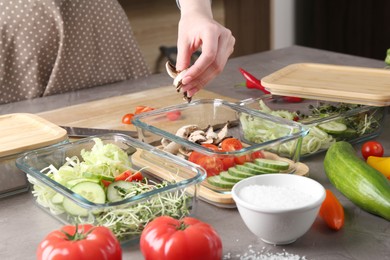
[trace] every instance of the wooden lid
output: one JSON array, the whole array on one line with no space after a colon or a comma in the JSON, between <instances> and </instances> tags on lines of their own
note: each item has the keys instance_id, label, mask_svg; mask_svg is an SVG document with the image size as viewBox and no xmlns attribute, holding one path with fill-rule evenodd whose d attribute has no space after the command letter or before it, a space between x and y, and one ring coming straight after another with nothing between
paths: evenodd
<instances>
[{"instance_id":1,"label":"wooden lid","mask_svg":"<svg viewBox=\"0 0 390 260\"><path fill-rule=\"evenodd\" d=\"M0 115L0 157L16 154L30 150L39 148L61 142L67 138L66 130L34 114L22 113L16 113L14 114Z\"/></svg>"},{"instance_id":2,"label":"wooden lid","mask_svg":"<svg viewBox=\"0 0 390 260\"><path fill-rule=\"evenodd\" d=\"M314 99L377 106L386 106L390 105L390 70L359 67L309 63L298 63L289 65L263 78L262 83L268 91L275 95L293 96Z\"/></svg>"}]
</instances>

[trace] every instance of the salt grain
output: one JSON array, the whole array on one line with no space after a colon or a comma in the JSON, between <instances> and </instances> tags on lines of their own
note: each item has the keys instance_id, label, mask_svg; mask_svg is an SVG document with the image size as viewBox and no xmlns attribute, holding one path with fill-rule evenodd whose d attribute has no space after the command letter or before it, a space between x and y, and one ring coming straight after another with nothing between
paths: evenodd
<instances>
[{"instance_id":1,"label":"salt grain","mask_svg":"<svg viewBox=\"0 0 390 260\"><path fill-rule=\"evenodd\" d=\"M232 254L230 253L225 254L223 258L225 260L230 259L251 260L307 260L306 256L302 256L294 254L288 252L283 249L282 252L269 252L264 246L260 251L256 251L251 247L253 246L249 244L247 252L243 253L242 255L240 254L236 254L234 258L232 258Z\"/></svg>"},{"instance_id":2,"label":"salt grain","mask_svg":"<svg viewBox=\"0 0 390 260\"><path fill-rule=\"evenodd\" d=\"M240 190L239 197L246 202L257 206L261 206L261 208L266 210L281 209L289 209L293 208L300 207L307 205L313 200L313 196L309 194L297 189L293 187L289 187L285 186L281 187L276 186L254 185L248 185Z\"/></svg>"}]
</instances>

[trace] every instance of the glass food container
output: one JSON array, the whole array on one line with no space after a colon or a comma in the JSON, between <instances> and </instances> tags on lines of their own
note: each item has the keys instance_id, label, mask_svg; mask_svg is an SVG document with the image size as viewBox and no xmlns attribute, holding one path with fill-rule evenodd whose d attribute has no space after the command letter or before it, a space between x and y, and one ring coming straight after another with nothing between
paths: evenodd
<instances>
[{"instance_id":1,"label":"glass food container","mask_svg":"<svg viewBox=\"0 0 390 260\"><path fill-rule=\"evenodd\" d=\"M244 178L259 174L279 172L290 173L298 173L296 165L299 161L300 142L308 131L303 125L249 109L233 103L218 99L201 99L188 103L171 106L136 115L133 119L133 123L137 128L139 140L151 144L157 148L168 152L196 163L206 170L208 177L202 183L200 191L200 198L209 202L220 205L224 203L220 201L220 194L228 194L230 201L225 204L234 203L230 197L233 184ZM250 140L250 135L266 131L266 129L275 129L274 134L268 136L266 140L257 143ZM224 149L224 142L229 139L236 139L243 145L230 150ZM264 159L269 159L272 166L256 167L263 163ZM287 162L283 170L274 164L285 164L280 161ZM248 127L252 129L253 133L247 134ZM250 127L254 123L256 127Z\"/></svg>"},{"instance_id":2,"label":"glass food container","mask_svg":"<svg viewBox=\"0 0 390 260\"><path fill-rule=\"evenodd\" d=\"M343 140L352 143L356 143L371 139L381 134L384 117L385 118L387 107L380 107L348 103L327 101L312 99L304 99L300 102L291 102L291 100L283 96L271 95L265 95L259 98L253 98L245 100L239 102L241 106L275 116L284 118L288 120L302 124L310 129L309 133L303 138L300 154L305 157L325 151L333 142Z\"/></svg>"},{"instance_id":3,"label":"glass food container","mask_svg":"<svg viewBox=\"0 0 390 260\"><path fill-rule=\"evenodd\" d=\"M32 192L38 205L51 215L64 223L91 223L95 225L102 225L110 228L122 243L138 242L140 234L147 223L157 216L168 215L177 218L192 215L196 207L198 184L204 179L206 175L203 169L196 165L127 136L120 134L107 134L82 139L62 145L30 151L17 159L17 167L27 173L28 179L32 186Z\"/></svg>"},{"instance_id":4,"label":"glass food container","mask_svg":"<svg viewBox=\"0 0 390 260\"><path fill-rule=\"evenodd\" d=\"M61 144L67 142L67 136L65 130L36 115L27 113L13 113L13 114L0 115L0 133L1 131L0 141L0 198L2 198L28 191L29 185L25 173L16 167L15 160L25 152L30 150L48 146Z\"/></svg>"}]
</instances>

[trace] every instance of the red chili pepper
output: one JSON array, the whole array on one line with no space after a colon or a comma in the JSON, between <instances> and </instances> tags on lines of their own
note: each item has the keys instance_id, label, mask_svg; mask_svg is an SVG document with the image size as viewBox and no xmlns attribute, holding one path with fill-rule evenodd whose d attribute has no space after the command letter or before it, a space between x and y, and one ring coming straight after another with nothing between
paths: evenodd
<instances>
[{"instance_id":1,"label":"red chili pepper","mask_svg":"<svg viewBox=\"0 0 390 260\"><path fill-rule=\"evenodd\" d=\"M246 87L250 89L257 89L261 90L265 94L270 94L270 92L266 90L264 86L261 83L261 81L248 72L241 68L239 68L240 71L243 76L245 77L246 81ZM303 98L298 97L284 96L283 95L283 100L287 102L294 103L298 103L303 101Z\"/></svg>"},{"instance_id":2,"label":"red chili pepper","mask_svg":"<svg viewBox=\"0 0 390 260\"><path fill-rule=\"evenodd\" d=\"M298 103L303 101L303 98L297 97L287 96L283 96L283 100L286 102L293 103Z\"/></svg>"},{"instance_id":3,"label":"red chili pepper","mask_svg":"<svg viewBox=\"0 0 390 260\"><path fill-rule=\"evenodd\" d=\"M252 88L261 90L263 92L266 94L269 94L270 92L266 90L262 84L261 85L261 81L248 72L241 68L239 68L240 71L243 76L245 77L246 81L246 87L252 89Z\"/></svg>"}]
</instances>

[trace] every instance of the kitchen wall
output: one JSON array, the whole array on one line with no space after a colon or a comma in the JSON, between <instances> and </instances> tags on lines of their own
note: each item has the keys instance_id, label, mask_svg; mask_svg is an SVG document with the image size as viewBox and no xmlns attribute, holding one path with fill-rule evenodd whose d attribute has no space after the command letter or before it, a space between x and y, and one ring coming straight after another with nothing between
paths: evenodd
<instances>
[{"instance_id":1,"label":"kitchen wall","mask_svg":"<svg viewBox=\"0 0 390 260\"><path fill-rule=\"evenodd\" d=\"M271 3L271 49L277 49L287 47L295 44L295 6L296 0L272 0Z\"/></svg>"}]
</instances>

